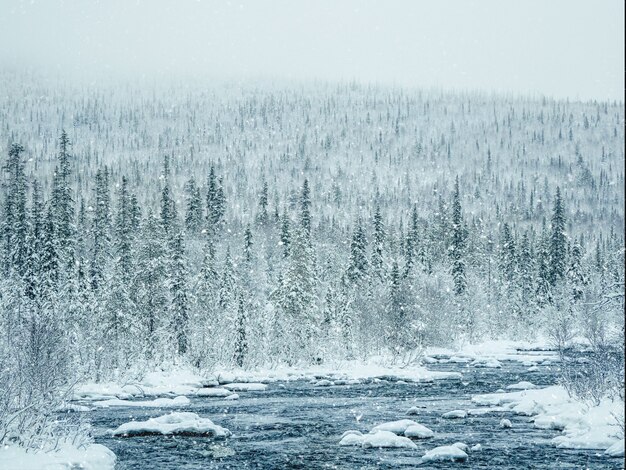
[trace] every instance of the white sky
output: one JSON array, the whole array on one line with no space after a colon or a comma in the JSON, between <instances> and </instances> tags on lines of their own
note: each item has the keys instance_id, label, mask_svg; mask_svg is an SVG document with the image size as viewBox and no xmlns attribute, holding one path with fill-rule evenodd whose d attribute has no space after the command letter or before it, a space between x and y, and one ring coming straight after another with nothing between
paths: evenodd
<instances>
[{"instance_id":1,"label":"white sky","mask_svg":"<svg viewBox=\"0 0 626 470\"><path fill-rule=\"evenodd\" d=\"M624 0L615 0L301 0L209 1L187 0L0 0L0 68L21 65L51 67L80 73L153 75L159 73L227 78L336 79L450 89L476 89L586 99L624 99Z\"/></svg>"}]
</instances>

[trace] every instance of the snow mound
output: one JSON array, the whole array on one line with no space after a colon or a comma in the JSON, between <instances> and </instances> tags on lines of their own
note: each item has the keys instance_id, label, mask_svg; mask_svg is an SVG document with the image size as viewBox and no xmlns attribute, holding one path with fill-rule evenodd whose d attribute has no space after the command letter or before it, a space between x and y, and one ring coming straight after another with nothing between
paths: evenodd
<instances>
[{"instance_id":1,"label":"snow mound","mask_svg":"<svg viewBox=\"0 0 626 470\"><path fill-rule=\"evenodd\" d=\"M527 390L534 389L538 388L538 387L530 382L526 381L522 381L515 384L510 385L506 387L509 390Z\"/></svg>"},{"instance_id":2,"label":"snow mound","mask_svg":"<svg viewBox=\"0 0 626 470\"><path fill-rule=\"evenodd\" d=\"M372 432L364 435L358 431L346 431L343 435L339 443L342 446L359 446L365 449L370 448L404 448L415 449L417 447L409 438L397 435L390 431L380 430L376 431L372 430Z\"/></svg>"},{"instance_id":3,"label":"snow mound","mask_svg":"<svg viewBox=\"0 0 626 470\"><path fill-rule=\"evenodd\" d=\"M335 385L336 384L332 381L325 379L321 380L320 380L313 383L314 386L319 387L326 387Z\"/></svg>"},{"instance_id":4,"label":"snow mound","mask_svg":"<svg viewBox=\"0 0 626 470\"><path fill-rule=\"evenodd\" d=\"M223 399L228 400L237 400L239 399L239 395L236 393L228 395Z\"/></svg>"},{"instance_id":5,"label":"snow mound","mask_svg":"<svg viewBox=\"0 0 626 470\"><path fill-rule=\"evenodd\" d=\"M616 442L607 449L606 448L605 454L611 457L622 457L622 459L625 455L625 441L626 440L622 439Z\"/></svg>"},{"instance_id":6,"label":"snow mound","mask_svg":"<svg viewBox=\"0 0 626 470\"><path fill-rule=\"evenodd\" d=\"M462 419L467 417L467 411L463 410L453 410L448 412L447 412L442 415L442 418L447 419Z\"/></svg>"},{"instance_id":7,"label":"snow mound","mask_svg":"<svg viewBox=\"0 0 626 470\"><path fill-rule=\"evenodd\" d=\"M502 419L500 422L500 427L505 429L512 428L512 424L510 420L508 419Z\"/></svg>"},{"instance_id":8,"label":"snow mound","mask_svg":"<svg viewBox=\"0 0 626 470\"><path fill-rule=\"evenodd\" d=\"M465 461L469 456L462 450L456 446L452 445L450 446L440 446L430 450L426 452L422 458L422 462L446 461L459 462Z\"/></svg>"},{"instance_id":9,"label":"snow mound","mask_svg":"<svg viewBox=\"0 0 626 470\"><path fill-rule=\"evenodd\" d=\"M416 415L420 414L420 408L416 406L412 406L414 407L409 408L406 413L408 415Z\"/></svg>"},{"instance_id":10,"label":"snow mound","mask_svg":"<svg viewBox=\"0 0 626 470\"><path fill-rule=\"evenodd\" d=\"M114 453L105 446L98 444L91 444L82 450L71 446L62 446L58 451L50 453L26 451L22 448L14 446L0 447L0 468L9 470L66 470L70 469L93 470L114 470L116 458Z\"/></svg>"},{"instance_id":11,"label":"snow mound","mask_svg":"<svg viewBox=\"0 0 626 470\"><path fill-rule=\"evenodd\" d=\"M383 431L391 432L395 434L404 434L407 429L411 426L419 425L415 421L408 419L403 419L401 420L386 422L378 425L372 428L371 433Z\"/></svg>"},{"instance_id":12,"label":"snow mound","mask_svg":"<svg viewBox=\"0 0 626 470\"><path fill-rule=\"evenodd\" d=\"M363 435L360 431L356 430L348 430L343 433L340 439L342 439L347 436L350 435L362 436Z\"/></svg>"},{"instance_id":13,"label":"snow mound","mask_svg":"<svg viewBox=\"0 0 626 470\"><path fill-rule=\"evenodd\" d=\"M361 446L363 443L363 434L358 431L346 431L342 436L339 443L340 446Z\"/></svg>"},{"instance_id":14,"label":"snow mound","mask_svg":"<svg viewBox=\"0 0 626 470\"><path fill-rule=\"evenodd\" d=\"M93 405L99 407L180 407L190 405L190 400L184 396L179 396L172 399L168 398L159 398L148 401L135 401L116 399L107 400L94 402Z\"/></svg>"},{"instance_id":15,"label":"snow mound","mask_svg":"<svg viewBox=\"0 0 626 470\"><path fill-rule=\"evenodd\" d=\"M375 432L363 436L362 448L405 448L414 449L418 447L407 437L399 436L391 432L382 430Z\"/></svg>"},{"instance_id":16,"label":"snow mound","mask_svg":"<svg viewBox=\"0 0 626 470\"><path fill-rule=\"evenodd\" d=\"M470 364L473 366L479 368L501 368L502 366L501 362L494 358L480 358L475 360Z\"/></svg>"},{"instance_id":17,"label":"snow mound","mask_svg":"<svg viewBox=\"0 0 626 470\"><path fill-rule=\"evenodd\" d=\"M224 388L203 388L196 391L196 396L201 397L227 397L233 393L231 391Z\"/></svg>"},{"instance_id":18,"label":"snow mound","mask_svg":"<svg viewBox=\"0 0 626 470\"><path fill-rule=\"evenodd\" d=\"M466 444L462 442L456 442L451 445L467 453L469 450L469 446Z\"/></svg>"},{"instance_id":19,"label":"snow mound","mask_svg":"<svg viewBox=\"0 0 626 470\"><path fill-rule=\"evenodd\" d=\"M404 436L411 438L423 439L430 438L434 436L434 432L430 429L420 424L415 424L408 427L404 432Z\"/></svg>"},{"instance_id":20,"label":"snow mound","mask_svg":"<svg viewBox=\"0 0 626 470\"><path fill-rule=\"evenodd\" d=\"M230 436L230 431L220 426L214 424L210 419L201 417L194 413L186 412L177 412L155 418L151 418L145 421L134 421L123 424L116 429L110 432L113 436L154 435L170 435L174 434L193 435L202 435L218 437L225 437Z\"/></svg>"},{"instance_id":21,"label":"snow mound","mask_svg":"<svg viewBox=\"0 0 626 470\"><path fill-rule=\"evenodd\" d=\"M267 389L267 385L260 383L248 382L246 383L228 383L223 385L223 388L233 391L263 391Z\"/></svg>"}]
</instances>

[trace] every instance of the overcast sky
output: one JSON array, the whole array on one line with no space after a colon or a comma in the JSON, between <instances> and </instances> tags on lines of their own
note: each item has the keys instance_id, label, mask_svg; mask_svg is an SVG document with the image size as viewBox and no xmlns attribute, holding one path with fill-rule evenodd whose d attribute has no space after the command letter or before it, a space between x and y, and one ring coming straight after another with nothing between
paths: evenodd
<instances>
[{"instance_id":1,"label":"overcast sky","mask_svg":"<svg viewBox=\"0 0 626 470\"><path fill-rule=\"evenodd\" d=\"M259 0L229 1L167 0L0 0L0 66L21 64L68 69L78 73L137 73L149 76L158 73L230 78L335 79L449 89L478 89L585 99L620 99L624 98L624 0L384 0Z\"/></svg>"}]
</instances>

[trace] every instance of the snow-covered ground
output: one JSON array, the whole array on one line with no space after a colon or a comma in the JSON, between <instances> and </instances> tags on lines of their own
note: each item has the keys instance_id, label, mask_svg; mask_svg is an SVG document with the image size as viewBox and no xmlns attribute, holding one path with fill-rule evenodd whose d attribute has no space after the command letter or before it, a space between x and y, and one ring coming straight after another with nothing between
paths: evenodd
<instances>
[{"instance_id":1,"label":"snow-covered ground","mask_svg":"<svg viewBox=\"0 0 626 470\"><path fill-rule=\"evenodd\" d=\"M617 444L623 436L616 420L615 416L624 416L624 403L617 400L604 399L598 406L592 406L570 398L562 386L556 385L544 388L523 390L511 392L483 394L472 397L472 401L478 405L503 407L513 413L533 417L535 427L562 431L562 435L556 437L551 441L557 446L563 448L599 449L605 450Z\"/></svg>"},{"instance_id":2,"label":"snow-covered ground","mask_svg":"<svg viewBox=\"0 0 626 470\"><path fill-rule=\"evenodd\" d=\"M93 470L114 470L116 458L114 453L105 446L98 444L92 444L83 449L81 449L68 445L62 446L55 452L26 452L23 448L12 446L0 448L0 469L11 470L66 470L70 469Z\"/></svg>"}]
</instances>

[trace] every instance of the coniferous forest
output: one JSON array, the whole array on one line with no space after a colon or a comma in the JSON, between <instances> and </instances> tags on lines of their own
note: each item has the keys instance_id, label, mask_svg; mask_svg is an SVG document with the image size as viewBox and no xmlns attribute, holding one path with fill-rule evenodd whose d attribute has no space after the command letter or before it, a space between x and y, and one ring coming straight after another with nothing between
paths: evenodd
<instances>
[{"instance_id":1,"label":"coniferous forest","mask_svg":"<svg viewBox=\"0 0 626 470\"><path fill-rule=\"evenodd\" d=\"M6 72L0 79L0 149L2 153L0 323L0 379L7 385L0 410L12 409L8 402L42 407L64 400L59 393L77 382L131 381L143 371L183 365L201 371L299 366L384 357L394 364L412 364L426 348L498 339L532 340L543 337L562 350L573 338L583 338L593 351L624 347L624 108L621 102L572 101L485 93L450 93L348 83L286 83L192 84L162 83L91 85ZM615 385L622 382L623 363L606 379Z\"/></svg>"}]
</instances>

